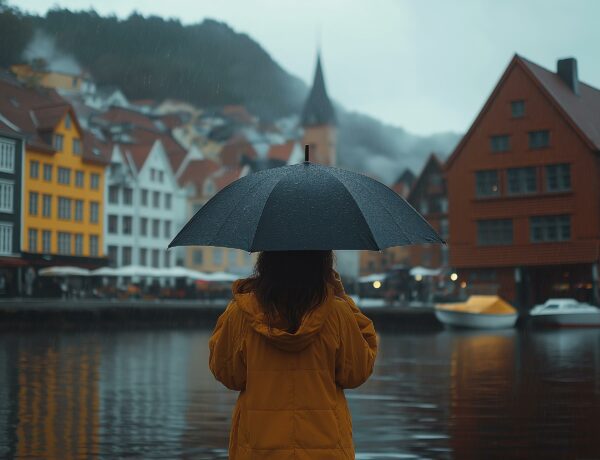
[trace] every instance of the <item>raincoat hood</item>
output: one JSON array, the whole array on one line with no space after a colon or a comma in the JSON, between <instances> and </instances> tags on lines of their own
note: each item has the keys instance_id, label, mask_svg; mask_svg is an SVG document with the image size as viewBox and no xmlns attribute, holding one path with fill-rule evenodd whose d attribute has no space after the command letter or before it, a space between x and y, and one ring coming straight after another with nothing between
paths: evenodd
<instances>
[{"instance_id":1,"label":"raincoat hood","mask_svg":"<svg viewBox=\"0 0 600 460\"><path fill-rule=\"evenodd\" d=\"M239 307L249 319L250 325L254 330L272 342L274 346L284 351L293 352L301 351L308 346L321 330L332 307L335 296L337 282L341 286L339 275L335 273L336 278L334 284L328 283L327 288L327 296L323 303L304 316L298 329L295 333L290 333L281 328L282 323L276 320L269 331L269 329L266 316L253 292L247 293L239 292L240 284L245 280L236 280L232 287L233 297Z\"/></svg>"}]
</instances>

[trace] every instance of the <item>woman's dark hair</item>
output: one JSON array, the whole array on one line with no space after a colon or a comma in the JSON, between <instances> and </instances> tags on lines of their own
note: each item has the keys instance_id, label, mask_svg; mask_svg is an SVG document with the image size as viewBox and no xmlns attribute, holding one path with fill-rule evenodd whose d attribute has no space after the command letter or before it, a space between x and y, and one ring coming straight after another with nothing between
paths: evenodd
<instances>
[{"instance_id":1,"label":"woman's dark hair","mask_svg":"<svg viewBox=\"0 0 600 460\"><path fill-rule=\"evenodd\" d=\"M327 283L333 281L333 270L334 256L332 250L326 251L264 251L260 253L254 268L254 274L240 285L239 290L243 292L254 292L265 313L270 329L278 314L286 320L288 332L293 333L297 331L305 314L323 303L327 296Z\"/></svg>"}]
</instances>

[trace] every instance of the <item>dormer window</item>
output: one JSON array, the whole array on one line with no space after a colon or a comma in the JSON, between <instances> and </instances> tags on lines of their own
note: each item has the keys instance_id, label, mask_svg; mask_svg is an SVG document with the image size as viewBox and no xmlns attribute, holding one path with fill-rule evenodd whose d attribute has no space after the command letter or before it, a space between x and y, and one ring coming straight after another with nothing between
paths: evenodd
<instances>
[{"instance_id":1,"label":"dormer window","mask_svg":"<svg viewBox=\"0 0 600 460\"><path fill-rule=\"evenodd\" d=\"M64 122L66 130L71 128L71 118L69 114L67 113L66 117Z\"/></svg>"},{"instance_id":2,"label":"dormer window","mask_svg":"<svg viewBox=\"0 0 600 460\"><path fill-rule=\"evenodd\" d=\"M53 139L53 145L54 149L58 151L62 151L63 149L63 136L59 134L54 134Z\"/></svg>"},{"instance_id":3,"label":"dormer window","mask_svg":"<svg viewBox=\"0 0 600 460\"><path fill-rule=\"evenodd\" d=\"M524 116L525 114L525 101L523 100L516 100L511 102L511 114L513 118L520 118Z\"/></svg>"}]
</instances>

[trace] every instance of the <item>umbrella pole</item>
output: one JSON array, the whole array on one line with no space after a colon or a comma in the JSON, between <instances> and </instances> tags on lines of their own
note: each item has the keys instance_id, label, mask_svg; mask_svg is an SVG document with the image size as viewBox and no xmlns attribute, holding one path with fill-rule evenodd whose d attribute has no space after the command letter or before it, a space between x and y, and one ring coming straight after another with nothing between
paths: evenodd
<instances>
[{"instance_id":1,"label":"umbrella pole","mask_svg":"<svg viewBox=\"0 0 600 460\"><path fill-rule=\"evenodd\" d=\"M309 146L307 143L305 146L305 162L309 162Z\"/></svg>"}]
</instances>

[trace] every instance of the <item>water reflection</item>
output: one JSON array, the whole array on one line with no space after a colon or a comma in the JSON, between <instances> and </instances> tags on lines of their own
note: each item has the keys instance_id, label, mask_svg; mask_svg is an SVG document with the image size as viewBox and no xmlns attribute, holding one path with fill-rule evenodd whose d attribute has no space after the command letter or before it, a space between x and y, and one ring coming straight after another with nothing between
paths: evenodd
<instances>
[{"instance_id":1,"label":"water reflection","mask_svg":"<svg viewBox=\"0 0 600 460\"><path fill-rule=\"evenodd\" d=\"M422 334L383 335L375 375L364 387L347 393L353 414L357 459L394 458L474 458L493 455L503 458L553 456L592 458L600 451L598 420L600 412L600 332L595 330L559 331L532 332L462 333L448 331ZM236 394L221 387L208 372L207 331L148 331L140 332L50 333L6 334L0 338L0 458L42 458L55 459L88 458L226 458L229 423Z\"/></svg>"}]
</instances>

